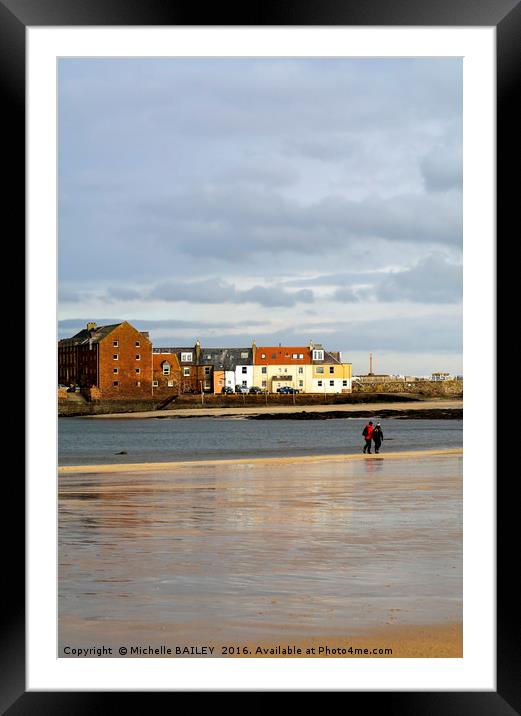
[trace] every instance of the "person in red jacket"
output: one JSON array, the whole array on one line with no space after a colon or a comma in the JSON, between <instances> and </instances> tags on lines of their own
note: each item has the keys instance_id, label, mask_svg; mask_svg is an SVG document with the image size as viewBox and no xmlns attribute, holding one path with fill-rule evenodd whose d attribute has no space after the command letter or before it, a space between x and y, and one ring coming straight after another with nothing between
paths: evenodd
<instances>
[{"instance_id":1,"label":"person in red jacket","mask_svg":"<svg viewBox=\"0 0 521 716\"><path fill-rule=\"evenodd\" d=\"M363 449L363 453L371 454L371 444L373 432L373 422L369 421L364 427L362 434L365 440L365 444Z\"/></svg>"}]
</instances>

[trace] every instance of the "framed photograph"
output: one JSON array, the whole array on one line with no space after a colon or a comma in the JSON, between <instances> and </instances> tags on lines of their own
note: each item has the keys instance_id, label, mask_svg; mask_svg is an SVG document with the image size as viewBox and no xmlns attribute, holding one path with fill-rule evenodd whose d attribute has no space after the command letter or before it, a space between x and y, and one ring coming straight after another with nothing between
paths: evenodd
<instances>
[{"instance_id":1,"label":"framed photograph","mask_svg":"<svg viewBox=\"0 0 521 716\"><path fill-rule=\"evenodd\" d=\"M280 10L261 25L192 25L150 6L144 11L92 6L88 19L79 9L11 4L1 9L11 135L27 148L27 201L28 358L38 349L39 371L28 369L26 619L19 621L6 654L4 705L12 713L49 709L52 697L96 708L102 691L349 691L351 697L385 698L391 712L433 713L432 691L441 712L462 707L499 715L519 706L518 684L509 678L515 653L507 606L496 611L495 331L495 91L498 137L509 138L510 95L520 56L515 41L521 18L518 7L488 7L469 17L464 8L413 8L407 17L379 8L288 17ZM25 85L27 134L22 136Z\"/></svg>"}]
</instances>

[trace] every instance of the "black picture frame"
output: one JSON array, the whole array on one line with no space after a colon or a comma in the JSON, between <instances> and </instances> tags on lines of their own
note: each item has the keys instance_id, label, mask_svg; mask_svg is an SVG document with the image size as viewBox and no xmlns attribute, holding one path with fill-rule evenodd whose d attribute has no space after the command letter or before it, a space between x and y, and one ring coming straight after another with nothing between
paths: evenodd
<instances>
[{"instance_id":1,"label":"black picture frame","mask_svg":"<svg viewBox=\"0 0 521 716\"><path fill-rule=\"evenodd\" d=\"M487 26L497 28L497 235L506 238L507 229L515 227L512 212L516 205L518 181L511 181L518 164L520 113L517 105L521 57L521 3L517 0L405 0L399 3L377 0L337 3L330 0L305 4L296 0L247 5L238 15L235 7L219 5L204 8L204 24L198 14L198 8L156 0L0 0L0 86L4 137L14 160L9 165L9 180L4 195L11 216L16 219L12 235L21 246L25 232L25 34L28 26L134 25L209 26L265 25L432 26ZM511 545L517 545L514 513L516 480L505 480L497 485L497 690L493 692L347 692L349 709L362 696L361 708L381 708L383 713L405 716L479 714L506 716L521 712L521 641L517 624L517 599L510 575L516 561L511 552ZM113 709L120 692L25 692L25 485L19 474L9 484L9 510L12 522L4 542L12 561L4 570L3 648L0 653L1 694L0 709L11 716L23 714L89 714ZM135 708L149 695L134 692L131 696Z\"/></svg>"}]
</instances>

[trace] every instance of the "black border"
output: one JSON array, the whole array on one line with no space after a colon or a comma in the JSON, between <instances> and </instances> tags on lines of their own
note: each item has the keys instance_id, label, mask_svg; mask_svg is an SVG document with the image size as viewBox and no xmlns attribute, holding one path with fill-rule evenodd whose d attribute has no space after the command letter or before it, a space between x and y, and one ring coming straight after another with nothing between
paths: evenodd
<instances>
[{"instance_id":1,"label":"black border","mask_svg":"<svg viewBox=\"0 0 521 716\"><path fill-rule=\"evenodd\" d=\"M507 231L518 234L514 213L519 203L518 167L521 157L519 134L521 123L519 84L521 69L521 2L517 0L359 0L308 2L296 0L266 0L262 3L251 3L239 10L234 6L204 5L204 24L198 7L161 0L0 0L0 90L4 145L12 153L13 161L3 165L8 181L3 198L18 227L10 233L23 245L22 235L25 231L25 27L30 26L134 25L209 26L287 25L308 26L346 25L357 26L482 26L497 27L497 184L498 232L507 242ZM521 713L521 661L518 598L509 575L517 565L517 555L510 551L518 542L514 490L519 480L498 483L497 580L497 692L345 692L351 707L359 696L363 696L363 708L381 708L382 714L459 716L463 713L508 716ZM2 594L5 600L2 629L0 710L12 716L27 714L87 714L112 710L124 693L118 692L25 692L25 486L20 475L3 475L9 479L9 513L14 519L4 540L4 554L9 551L12 563L5 567ZM144 706L149 692L132 692L133 707Z\"/></svg>"}]
</instances>

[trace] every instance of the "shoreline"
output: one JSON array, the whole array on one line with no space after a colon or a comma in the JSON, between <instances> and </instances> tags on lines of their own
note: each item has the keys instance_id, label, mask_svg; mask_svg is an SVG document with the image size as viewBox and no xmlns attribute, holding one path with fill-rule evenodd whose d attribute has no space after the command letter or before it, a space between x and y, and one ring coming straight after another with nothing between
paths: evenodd
<instances>
[{"instance_id":1,"label":"shoreline","mask_svg":"<svg viewBox=\"0 0 521 716\"><path fill-rule=\"evenodd\" d=\"M227 459L179 461L144 463L123 463L90 465L58 466L58 475L84 473L107 473L163 471L182 468L236 465L278 465L284 465L296 463L337 462L367 460L404 459L463 455L463 448L440 449L411 451L402 451L394 453L366 454L360 453L278 457L245 458Z\"/></svg>"},{"instance_id":2,"label":"shoreline","mask_svg":"<svg viewBox=\"0 0 521 716\"><path fill-rule=\"evenodd\" d=\"M372 416L385 411L388 418L390 413L397 416L404 416L411 411L415 413L432 413L432 417L443 417L443 411L463 410L463 399L455 400L423 400L419 401L364 403L329 404L319 405L314 404L288 405L249 406L228 408L209 407L168 409L127 413L107 413L92 415L70 416L85 419L120 419L124 420L135 419L173 419L193 417L239 417L272 416L279 419L283 417L289 418L304 414L308 420L308 415L318 415L322 418L326 413L335 413L335 417L352 417L361 417Z\"/></svg>"}]
</instances>

